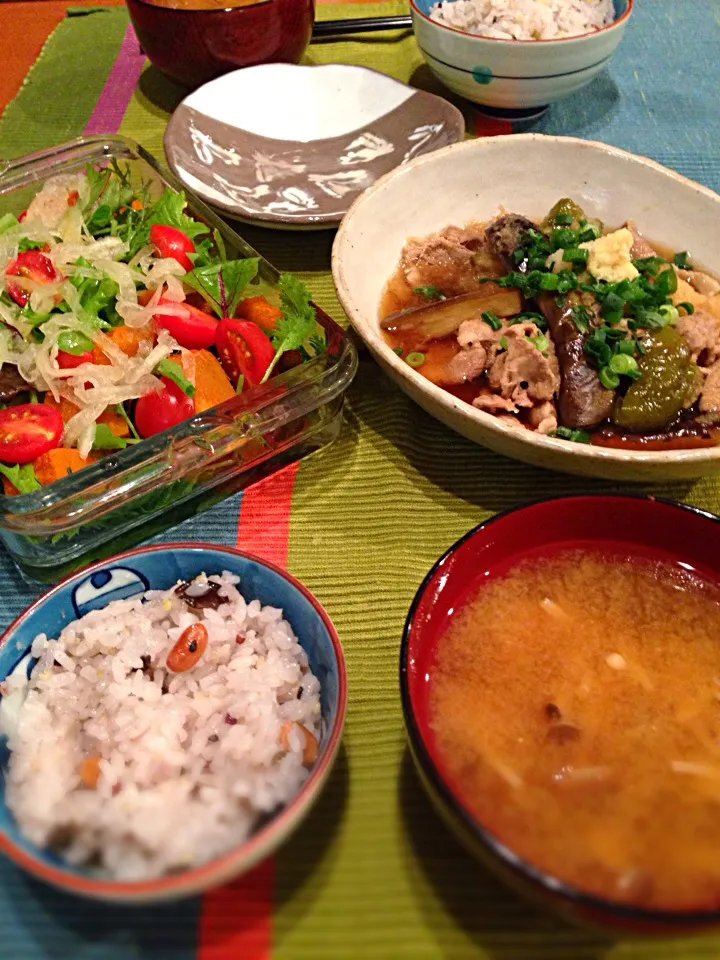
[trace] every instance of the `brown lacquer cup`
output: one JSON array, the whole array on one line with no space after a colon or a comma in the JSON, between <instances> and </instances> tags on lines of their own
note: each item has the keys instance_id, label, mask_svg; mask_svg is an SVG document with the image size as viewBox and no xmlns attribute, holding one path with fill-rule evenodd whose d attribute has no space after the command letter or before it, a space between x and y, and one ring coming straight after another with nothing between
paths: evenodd
<instances>
[{"instance_id":1,"label":"brown lacquer cup","mask_svg":"<svg viewBox=\"0 0 720 960\"><path fill-rule=\"evenodd\" d=\"M214 78L237 68L271 62L298 63L310 42L314 18L314 0L262 0L234 6L207 5L208 0L175 0L178 4L183 1L187 6L168 6L166 0L161 5L144 0L126 0L132 22L143 50L154 66L171 79L187 87L194 88Z\"/></svg>"}]
</instances>

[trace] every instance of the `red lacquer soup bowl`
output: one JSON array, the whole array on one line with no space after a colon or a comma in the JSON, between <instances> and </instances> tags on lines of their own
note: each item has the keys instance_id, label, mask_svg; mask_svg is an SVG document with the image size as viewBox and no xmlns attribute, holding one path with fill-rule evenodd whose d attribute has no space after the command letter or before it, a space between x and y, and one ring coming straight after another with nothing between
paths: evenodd
<instances>
[{"instance_id":1,"label":"red lacquer soup bowl","mask_svg":"<svg viewBox=\"0 0 720 960\"><path fill-rule=\"evenodd\" d=\"M720 519L714 515L667 500L635 496L579 496L535 502L493 517L457 541L434 565L419 588L409 612L404 631L400 661L400 681L404 714L411 751L421 780L438 811L467 849L511 886L557 911L564 917L590 927L642 934L675 934L720 928L720 910L667 910L632 906L586 893L527 863L472 815L464 805L434 736L430 713L430 693L436 661L437 646L453 615L482 583L503 576L521 561L546 556L568 548L686 564L705 580L720 582ZM483 712L482 698L478 695L477 712ZM482 644L481 630L475 642Z\"/></svg>"},{"instance_id":2,"label":"red lacquer soup bowl","mask_svg":"<svg viewBox=\"0 0 720 960\"><path fill-rule=\"evenodd\" d=\"M171 79L189 88L195 88L223 74L242 67L274 62L298 63L310 42L314 19L314 0L249 0L241 5L223 7L219 2L216 8L203 8L159 6L146 0L126 0L130 16L142 49L154 66Z\"/></svg>"}]
</instances>

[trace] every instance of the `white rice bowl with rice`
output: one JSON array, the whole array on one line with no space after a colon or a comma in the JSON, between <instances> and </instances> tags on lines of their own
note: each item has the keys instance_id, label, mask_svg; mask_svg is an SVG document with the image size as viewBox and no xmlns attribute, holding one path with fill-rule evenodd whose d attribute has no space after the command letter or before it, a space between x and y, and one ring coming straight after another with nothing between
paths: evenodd
<instances>
[{"instance_id":1,"label":"white rice bowl with rice","mask_svg":"<svg viewBox=\"0 0 720 960\"><path fill-rule=\"evenodd\" d=\"M226 572L220 576L200 577L184 590L192 607L173 589L113 602L68 624L55 640L39 634L30 652L37 661L28 679L25 663L0 685L0 731L8 735L9 763L5 775L7 805L24 836L40 847L53 847L70 864L87 867L98 875L125 882L152 879L202 864L244 842L263 819L296 796L315 759L321 732L320 683L308 668L307 657L279 609L244 600L237 588L239 578ZM208 640L197 663L180 673L168 670L168 655L174 665L184 632L194 624L203 624ZM217 596L217 607L197 608L209 591Z\"/></svg>"},{"instance_id":2,"label":"white rice bowl with rice","mask_svg":"<svg viewBox=\"0 0 720 960\"><path fill-rule=\"evenodd\" d=\"M596 31L611 24L614 19L613 0L442 0L430 8L430 18L442 24L471 34L489 38L509 40L551 40L581 35Z\"/></svg>"}]
</instances>

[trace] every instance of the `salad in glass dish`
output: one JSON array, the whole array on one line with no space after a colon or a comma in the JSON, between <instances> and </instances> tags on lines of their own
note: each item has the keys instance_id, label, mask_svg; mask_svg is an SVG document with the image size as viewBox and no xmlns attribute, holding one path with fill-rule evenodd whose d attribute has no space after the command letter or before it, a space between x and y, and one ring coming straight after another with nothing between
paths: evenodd
<instances>
[{"instance_id":1,"label":"salad in glass dish","mask_svg":"<svg viewBox=\"0 0 720 960\"><path fill-rule=\"evenodd\" d=\"M23 571L38 580L53 580L80 565L134 545L333 441L341 428L344 393L358 368L357 350L344 330L310 299L299 279L279 273L195 195L182 193L182 185L140 146L122 137L86 137L0 164L0 531L0 541Z\"/></svg>"},{"instance_id":2,"label":"salad in glass dish","mask_svg":"<svg viewBox=\"0 0 720 960\"><path fill-rule=\"evenodd\" d=\"M100 168L88 163L84 171L50 176L23 212L0 217L0 472L6 496L31 492L93 464L102 457L153 436L267 381L272 375L306 363L326 351L326 336L304 284L290 273L279 276L279 303L248 290L258 274L260 258L229 256L221 232L187 213L185 194L166 185L159 196L150 183L134 180L129 167L114 159Z\"/></svg>"}]
</instances>

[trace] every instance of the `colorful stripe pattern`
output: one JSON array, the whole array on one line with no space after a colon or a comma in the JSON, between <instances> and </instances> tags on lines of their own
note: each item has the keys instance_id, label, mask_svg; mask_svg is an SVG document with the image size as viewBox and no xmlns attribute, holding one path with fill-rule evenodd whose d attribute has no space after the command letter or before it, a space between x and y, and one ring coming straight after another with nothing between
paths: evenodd
<instances>
[{"instance_id":1,"label":"colorful stripe pattern","mask_svg":"<svg viewBox=\"0 0 720 960\"><path fill-rule=\"evenodd\" d=\"M503 459L452 435L415 407L366 360L349 394L347 425L331 449L281 472L170 532L170 537L232 543L286 566L324 602L344 641L349 670L350 708L344 749L320 802L306 823L274 857L240 880L197 901L142 910L121 910L67 900L0 863L0 960L46 960L342 960L346 958L493 958L497 960L671 960L709 960L720 956L720 941L710 938L636 945L606 943L560 924L507 892L465 856L429 809L407 756L397 691L397 653L404 616L417 584L438 554L471 526L493 512L537 496L616 489L613 485L559 476ZM586 92L552 110L532 127L543 132L588 135L647 153L716 188L720 187L715 122L703 105L713 103L719 77L714 53L720 37L713 0L683 5L682 19L671 0L640 4L610 70ZM134 93L143 63L122 8L69 19L61 24L0 124L0 157L17 154L87 132L127 134L161 157L164 122L160 107L177 103L181 91L154 74L155 105ZM366 64L398 78L443 93L427 71L411 35L385 36L311 46L307 62L341 61ZM278 266L303 271L319 303L341 317L328 271L330 236L275 234L247 227L241 232ZM720 484L711 477L693 484L668 484L653 491L720 510ZM0 554L0 601L10 616L34 595ZM664 90L663 78L683 74L699 109L685 112L682 98L653 103L648 91ZM461 103L472 135L489 136L512 132L507 122L488 119ZM362 15L405 12L404 2L362 4ZM354 8L334 5L320 8L321 17L351 16ZM48 92L62 78L63 100L47 111ZM691 39L698 47L690 61L685 54Z\"/></svg>"}]
</instances>

